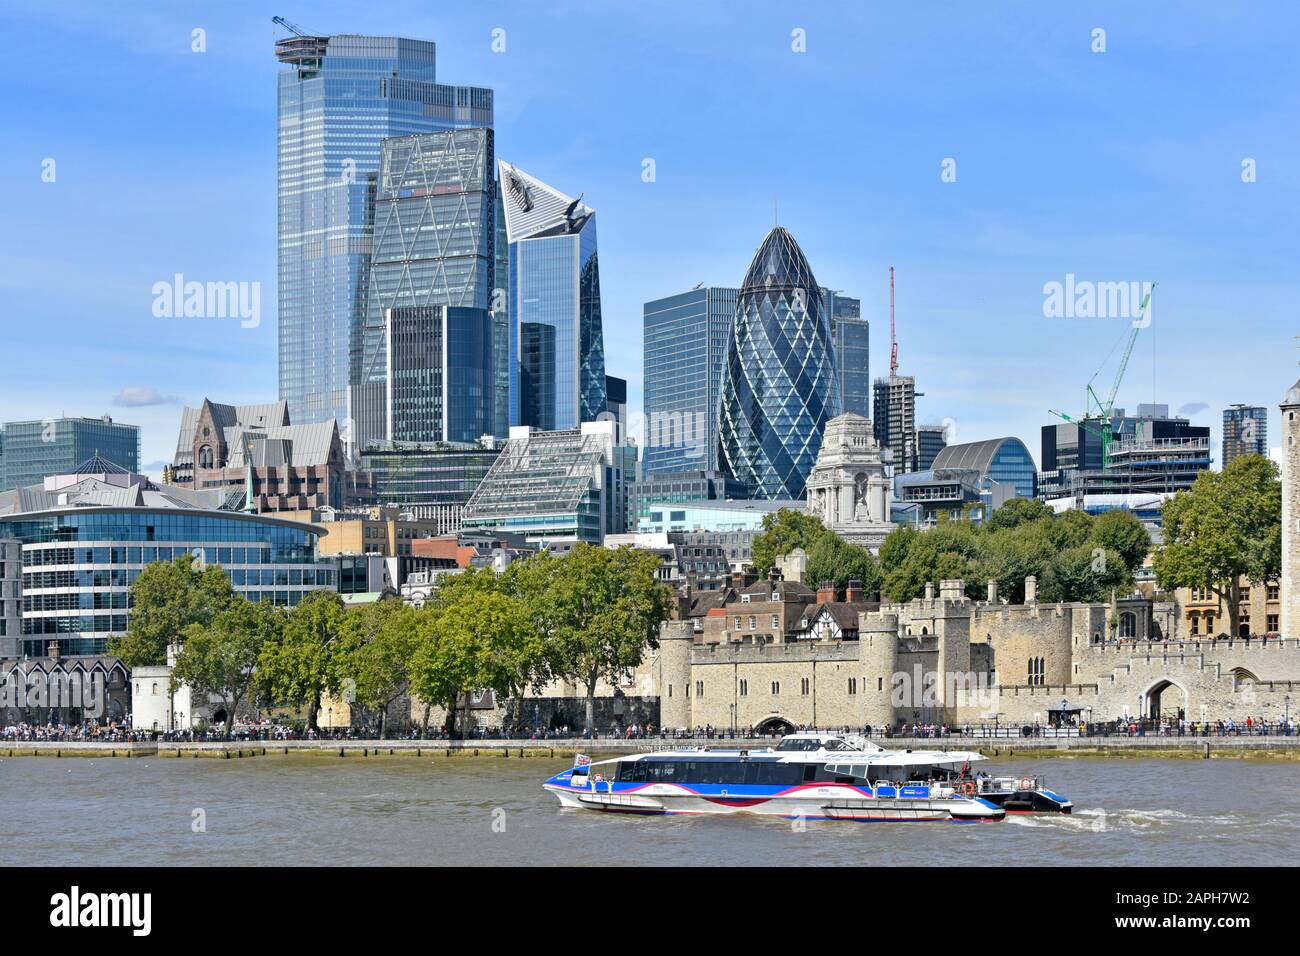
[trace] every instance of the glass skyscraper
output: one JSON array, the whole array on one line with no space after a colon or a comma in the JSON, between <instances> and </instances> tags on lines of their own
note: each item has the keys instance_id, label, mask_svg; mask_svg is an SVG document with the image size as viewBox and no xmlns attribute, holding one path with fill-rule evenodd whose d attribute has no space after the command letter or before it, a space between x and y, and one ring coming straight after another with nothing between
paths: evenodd
<instances>
[{"instance_id":1,"label":"glass skyscraper","mask_svg":"<svg viewBox=\"0 0 1300 956\"><path fill-rule=\"evenodd\" d=\"M750 497L768 499L803 499L807 478L817 459L825 424L840 413L840 392L831 330L822 295L803 252L788 231L778 226L769 233L756 253L740 289L721 396L720 443L725 472L749 488Z\"/></svg>"},{"instance_id":2,"label":"glass skyscraper","mask_svg":"<svg viewBox=\"0 0 1300 956\"><path fill-rule=\"evenodd\" d=\"M692 471L715 473L718 469L717 428L720 388L739 293L736 288L701 287L646 303L643 307L644 404L645 428L642 468L645 476Z\"/></svg>"},{"instance_id":3,"label":"glass skyscraper","mask_svg":"<svg viewBox=\"0 0 1300 956\"><path fill-rule=\"evenodd\" d=\"M506 162L500 162L500 190L509 247L509 274L510 426L526 425L545 430L571 429L601 416L607 409L595 212L579 200L567 196Z\"/></svg>"},{"instance_id":4,"label":"glass skyscraper","mask_svg":"<svg viewBox=\"0 0 1300 956\"><path fill-rule=\"evenodd\" d=\"M487 89L439 85L435 78L435 43L401 38L341 35L328 37L294 36L276 41L276 57L287 67L278 78L278 157L279 395L288 401L292 422L302 424L337 418L350 445L355 446L349 387L354 349L360 354L374 224L374 199L383 138L457 128L492 126L493 94Z\"/></svg>"},{"instance_id":5,"label":"glass skyscraper","mask_svg":"<svg viewBox=\"0 0 1300 956\"><path fill-rule=\"evenodd\" d=\"M375 203L375 224L365 321L353 353L352 408L358 449L377 441L476 441L483 435L496 432L492 303L496 266L496 192L492 129L476 128L385 139ZM388 343L397 345L401 354L392 354Z\"/></svg>"},{"instance_id":6,"label":"glass skyscraper","mask_svg":"<svg viewBox=\"0 0 1300 956\"><path fill-rule=\"evenodd\" d=\"M872 413L872 389L869 374L869 323L861 317L860 300L846 296L834 291L823 289L823 302L830 320L840 387L842 411L854 413L870 419Z\"/></svg>"},{"instance_id":7,"label":"glass skyscraper","mask_svg":"<svg viewBox=\"0 0 1300 956\"><path fill-rule=\"evenodd\" d=\"M70 473L83 462L97 455L130 472L138 472L140 455L140 426L114 422L109 416L98 418L68 418L8 423L0 427L4 452L0 459L0 492L42 483L47 476Z\"/></svg>"}]
</instances>

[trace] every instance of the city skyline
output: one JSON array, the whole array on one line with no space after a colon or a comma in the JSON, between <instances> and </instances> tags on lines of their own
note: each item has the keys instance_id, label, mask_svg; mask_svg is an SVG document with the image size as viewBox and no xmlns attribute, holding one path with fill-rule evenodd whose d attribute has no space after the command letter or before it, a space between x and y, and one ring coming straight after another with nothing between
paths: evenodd
<instances>
[{"instance_id":1,"label":"city skyline","mask_svg":"<svg viewBox=\"0 0 1300 956\"><path fill-rule=\"evenodd\" d=\"M1211 427L1236 401L1266 406L1276 435L1276 397L1257 383L1292 377L1295 357L1284 311L1297 292L1284 238L1296 133L1273 118L1294 106L1296 66L1283 59L1286 10L1278 8L1275 46L1250 36L1226 14L1202 11L1171 23L1117 6L1035 22L1027 5L1012 5L1005 23L980 24L978 43L962 36L974 20L956 13L904 57L877 36L917 28L919 13L813 15L760 5L743 25L692 10L673 18L573 4L573 19L593 38L590 68L607 83L543 70L548 50L567 36L562 26L518 4L455 18L329 5L290 14L310 32L397 35L436 42L442 78L495 91L498 151L545 181L573 187L601 212L603 321L608 372L630 380L629 406L641 408L641 306L694 285L733 283L771 219L774 199L824 285L857 296L872 327L873 378L886 374L889 264L897 265L900 368L923 392L917 423L954 419L955 443L1013 434L1031 447L1051 408L1082 412L1084 382L1128 327L1122 319L1045 318L1043 285L1067 280L1162 283L1117 404L1156 401ZM182 406L213 392L249 404L276 399L275 74L269 4L215 11L183 4L120 21L115 12L56 13L20 3L3 14L25 37L3 68L15 93L14 149L1 160L16 194L3 250L15 353L50 356L50 328L61 327L60 360L8 378L0 390L5 420L109 414L143 428L143 467L155 476L168 457ZM252 328L228 319L174 320L154 315L152 287L180 275L199 282L259 282L261 312ZM762 154L750 122L775 102L808 125L841 122L824 155ZM100 88L32 67L67 39L97 33L85 61L115 80ZM663 68L677 59L717 79L703 89ZM698 149L698 135L725 120L730 143ZM1096 27L1107 29L1107 51L1091 52ZM1245 160L1257 163L1257 182L1243 182ZM204 29L205 51L192 52L194 29ZM945 160L955 161L956 182L942 181ZM54 125L49 117L76 115L83 123ZM54 181L42 181L45 159L54 160ZM688 88L701 109L681 109ZM682 229L692 214L708 228ZM505 51L491 52L499 27ZM1215 426L1213 457L1223 463Z\"/></svg>"}]
</instances>

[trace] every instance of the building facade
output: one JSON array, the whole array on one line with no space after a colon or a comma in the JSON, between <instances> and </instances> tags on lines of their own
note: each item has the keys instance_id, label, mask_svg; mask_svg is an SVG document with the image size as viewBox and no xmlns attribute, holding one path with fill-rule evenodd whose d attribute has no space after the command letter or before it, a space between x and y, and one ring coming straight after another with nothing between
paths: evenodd
<instances>
[{"instance_id":1,"label":"building facade","mask_svg":"<svg viewBox=\"0 0 1300 956\"><path fill-rule=\"evenodd\" d=\"M607 403L595 213L591 208L551 187L503 160L498 165L509 252L508 310L510 318L511 426L529 426L546 431L575 429L583 422L595 421L607 411Z\"/></svg>"},{"instance_id":2,"label":"building facade","mask_svg":"<svg viewBox=\"0 0 1300 956\"><path fill-rule=\"evenodd\" d=\"M643 305L643 350L644 372L643 399L645 422L643 473L648 479L661 473L718 472L718 418L719 396L739 291L734 288L702 286L695 289L648 302Z\"/></svg>"},{"instance_id":3,"label":"building facade","mask_svg":"<svg viewBox=\"0 0 1300 956\"><path fill-rule=\"evenodd\" d=\"M870 421L856 413L846 413L827 422L816 464L807 482L807 509L829 529L845 539L876 552L894 527L890 520L890 485Z\"/></svg>"},{"instance_id":4,"label":"building facade","mask_svg":"<svg viewBox=\"0 0 1300 956\"><path fill-rule=\"evenodd\" d=\"M869 419L872 414L872 395L869 371L869 322L861 316L861 301L833 290L823 289L823 295L831 325L841 397L841 411L853 413Z\"/></svg>"},{"instance_id":5,"label":"building facade","mask_svg":"<svg viewBox=\"0 0 1300 956\"><path fill-rule=\"evenodd\" d=\"M4 453L0 457L0 492L41 482L47 475L67 473L83 462L97 455L129 471L139 471L140 431L138 426L118 423L106 415L100 418L64 418L6 423L1 428Z\"/></svg>"},{"instance_id":6,"label":"building facade","mask_svg":"<svg viewBox=\"0 0 1300 956\"><path fill-rule=\"evenodd\" d=\"M754 256L741 287L727 358L721 398L720 439L723 470L746 487L750 497L765 499L803 499L806 480L814 465L826 423L840 413L840 391L830 324L824 310L822 295L803 252L788 231L778 225L768 234Z\"/></svg>"},{"instance_id":7,"label":"building facade","mask_svg":"<svg viewBox=\"0 0 1300 956\"><path fill-rule=\"evenodd\" d=\"M338 35L334 36L293 36L276 41L276 57L285 67L278 76L278 279L279 391L296 423L307 424L335 419L344 427L344 440L353 445L350 381L354 348L360 354L374 234L374 200L384 138L466 127L491 127L494 118L491 90L437 84L435 43L401 38Z\"/></svg>"},{"instance_id":8,"label":"building facade","mask_svg":"<svg viewBox=\"0 0 1300 956\"><path fill-rule=\"evenodd\" d=\"M891 374L888 378L877 378L873 386L873 415L874 436L880 447L889 451L894 473L901 474L914 470L917 462L916 391L914 377Z\"/></svg>"},{"instance_id":9,"label":"building facade","mask_svg":"<svg viewBox=\"0 0 1300 956\"><path fill-rule=\"evenodd\" d=\"M493 131L484 127L388 138L383 141L375 204L373 248L366 294L366 315L351 373L352 407L359 449L378 439L393 441L472 441L494 432L497 415L494 290L498 287L496 241L496 172Z\"/></svg>"},{"instance_id":10,"label":"building facade","mask_svg":"<svg viewBox=\"0 0 1300 956\"><path fill-rule=\"evenodd\" d=\"M636 449L623 444L616 421L583 422L578 428L547 432L525 426L512 428L509 440L464 508L463 525L466 530L492 531L522 535L531 547L550 550L565 549L578 541L600 545L606 535L622 533L627 529L628 484L635 473Z\"/></svg>"},{"instance_id":11,"label":"building facade","mask_svg":"<svg viewBox=\"0 0 1300 956\"><path fill-rule=\"evenodd\" d=\"M169 486L218 492L227 496L229 507L263 513L327 507L342 509L356 487L355 476L347 471L345 453L336 422L332 418L307 425L289 425L285 401L267 406L229 406L205 400L200 409L184 409L176 459L166 476ZM183 454L181 446L188 438L189 445Z\"/></svg>"},{"instance_id":12,"label":"building facade","mask_svg":"<svg viewBox=\"0 0 1300 956\"><path fill-rule=\"evenodd\" d=\"M448 444L374 443L360 454L360 469L365 472L376 503L387 506L395 506L419 519L435 521L440 535L460 531L463 509L499 454L502 443L492 442L469 444Z\"/></svg>"},{"instance_id":13,"label":"building facade","mask_svg":"<svg viewBox=\"0 0 1300 956\"><path fill-rule=\"evenodd\" d=\"M270 516L223 510L224 494L154 485L146 476L128 473L101 459L91 459L71 474L48 477L43 484L19 489L0 498L0 538L21 542L22 616L20 654L44 656L55 641L62 656L104 654L110 639L126 633L130 612L129 589L146 565L190 555L202 565L221 565L236 591L257 602L265 598L280 606L294 606L311 590L336 587L335 565L317 555L317 528Z\"/></svg>"},{"instance_id":14,"label":"building facade","mask_svg":"<svg viewBox=\"0 0 1300 956\"><path fill-rule=\"evenodd\" d=\"M22 618L21 565L21 542L15 539L0 539L0 659L19 657Z\"/></svg>"},{"instance_id":15,"label":"building facade","mask_svg":"<svg viewBox=\"0 0 1300 956\"><path fill-rule=\"evenodd\" d=\"M947 446L947 427L942 425L921 425L917 427L914 446L916 451L913 471L924 471L930 469L939 453Z\"/></svg>"},{"instance_id":16,"label":"building facade","mask_svg":"<svg viewBox=\"0 0 1300 956\"><path fill-rule=\"evenodd\" d=\"M1237 457L1247 454L1255 454L1267 457L1269 453L1267 437L1267 409L1261 406L1249 406L1242 404L1234 404L1223 411L1222 452L1222 463L1225 468Z\"/></svg>"}]
</instances>

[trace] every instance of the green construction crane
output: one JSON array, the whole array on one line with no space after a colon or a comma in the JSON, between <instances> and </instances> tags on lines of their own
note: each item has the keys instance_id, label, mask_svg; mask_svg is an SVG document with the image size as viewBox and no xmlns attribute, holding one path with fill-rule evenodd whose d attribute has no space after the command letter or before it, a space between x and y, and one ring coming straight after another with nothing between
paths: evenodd
<instances>
[{"instance_id":1,"label":"green construction crane","mask_svg":"<svg viewBox=\"0 0 1300 956\"><path fill-rule=\"evenodd\" d=\"M1138 333L1147 323L1146 316L1150 298L1157 284L1152 282L1140 304L1138 317L1134 321L1112 385L1104 403L1094 390L1093 383L1101 371L1100 366L1086 385L1086 399L1087 409L1082 419L1077 419L1058 411L1049 409L1050 413L1066 421L1077 425L1099 436L1101 440L1103 470L1111 467L1110 450L1113 439L1112 425L1115 399L1129 362Z\"/></svg>"}]
</instances>

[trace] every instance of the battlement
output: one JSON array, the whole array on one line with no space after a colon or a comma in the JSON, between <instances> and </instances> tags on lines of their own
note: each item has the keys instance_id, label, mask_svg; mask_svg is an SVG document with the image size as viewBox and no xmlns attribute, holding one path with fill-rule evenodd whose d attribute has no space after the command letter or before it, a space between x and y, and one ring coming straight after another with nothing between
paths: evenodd
<instances>
[{"instance_id":1,"label":"battlement","mask_svg":"<svg viewBox=\"0 0 1300 956\"><path fill-rule=\"evenodd\" d=\"M693 666L716 664L789 663L842 662L859 660L859 642L826 642L800 641L794 642L763 644L713 643L695 646L692 651L691 662Z\"/></svg>"}]
</instances>

